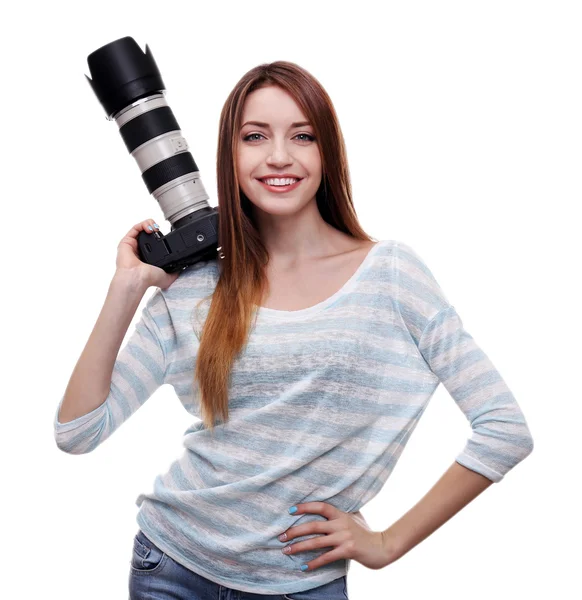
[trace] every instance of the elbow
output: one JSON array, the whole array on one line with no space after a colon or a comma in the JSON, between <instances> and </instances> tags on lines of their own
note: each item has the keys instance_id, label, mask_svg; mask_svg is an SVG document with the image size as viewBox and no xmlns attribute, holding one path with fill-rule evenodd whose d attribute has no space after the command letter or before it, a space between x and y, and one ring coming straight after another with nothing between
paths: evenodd
<instances>
[{"instance_id":1,"label":"elbow","mask_svg":"<svg viewBox=\"0 0 582 600\"><path fill-rule=\"evenodd\" d=\"M57 412L53 424L54 439L58 449L67 454L88 454L97 448L112 432L110 415L108 410L107 403L103 404L89 413L65 422L59 422Z\"/></svg>"},{"instance_id":2,"label":"elbow","mask_svg":"<svg viewBox=\"0 0 582 600\"><path fill-rule=\"evenodd\" d=\"M70 430L54 430L54 438L57 448L63 452L69 454L87 454L94 451L108 436L104 433L108 430L104 425L103 421L94 422L90 427L80 427Z\"/></svg>"},{"instance_id":3,"label":"elbow","mask_svg":"<svg viewBox=\"0 0 582 600\"><path fill-rule=\"evenodd\" d=\"M506 451L512 456L510 468L512 468L523 461L525 459L532 453L534 445L533 438L529 435L525 437L521 437L519 440L513 441Z\"/></svg>"},{"instance_id":4,"label":"elbow","mask_svg":"<svg viewBox=\"0 0 582 600\"><path fill-rule=\"evenodd\" d=\"M55 442L58 449L67 454L77 455L86 454L90 453L96 448L98 444L92 444L92 445L76 443L67 438L64 438L58 435L55 435Z\"/></svg>"},{"instance_id":5,"label":"elbow","mask_svg":"<svg viewBox=\"0 0 582 600\"><path fill-rule=\"evenodd\" d=\"M522 460L526 458L528 456L533 452L534 444L533 438L530 433L527 439L525 444L523 445L523 449Z\"/></svg>"},{"instance_id":6,"label":"elbow","mask_svg":"<svg viewBox=\"0 0 582 600\"><path fill-rule=\"evenodd\" d=\"M531 432L528 426L524 421L523 426L521 434L518 439L518 441L520 452L519 460L523 460L533 452L534 444L533 437Z\"/></svg>"}]
</instances>

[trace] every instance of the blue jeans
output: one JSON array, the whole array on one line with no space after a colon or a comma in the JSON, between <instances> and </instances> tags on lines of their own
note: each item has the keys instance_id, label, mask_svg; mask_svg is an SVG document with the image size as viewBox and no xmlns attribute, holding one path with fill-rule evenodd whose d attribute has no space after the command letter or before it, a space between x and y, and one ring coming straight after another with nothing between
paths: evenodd
<instances>
[{"instance_id":1,"label":"blue jeans","mask_svg":"<svg viewBox=\"0 0 582 600\"><path fill-rule=\"evenodd\" d=\"M140 529L134 539L129 578L129 600L143 600L153 598L157 600L208 600L212 599L227 600L347 600L347 577L343 576L328 583L308 590L286 594L263 595L227 588L193 572L175 561L155 545Z\"/></svg>"}]
</instances>

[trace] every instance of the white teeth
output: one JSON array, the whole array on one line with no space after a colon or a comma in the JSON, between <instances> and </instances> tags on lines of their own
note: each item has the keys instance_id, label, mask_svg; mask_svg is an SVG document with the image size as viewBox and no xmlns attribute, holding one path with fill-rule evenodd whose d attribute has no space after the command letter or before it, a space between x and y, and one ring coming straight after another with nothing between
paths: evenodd
<instances>
[{"instance_id":1,"label":"white teeth","mask_svg":"<svg viewBox=\"0 0 582 600\"><path fill-rule=\"evenodd\" d=\"M294 183L299 180L298 179L288 178L284 179L278 178L274 178L270 179L265 179L261 180L263 181L269 185L282 186L289 185Z\"/></svg>"}]
</instances>

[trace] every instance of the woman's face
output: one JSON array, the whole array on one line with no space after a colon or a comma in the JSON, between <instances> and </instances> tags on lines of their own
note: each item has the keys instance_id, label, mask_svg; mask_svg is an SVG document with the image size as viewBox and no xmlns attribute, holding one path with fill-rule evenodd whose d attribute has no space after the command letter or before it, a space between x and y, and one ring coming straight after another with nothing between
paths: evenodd
<instances>
[{"instance_id":1,"label":"woman's face","mask_svg":"<svg viewBox=\"0 0 582 600\"><path fill-rule=\"evenodd\" d=\"M236 166L240 187L256 209L272 215L289 215L299 211L314 199L322 179L322 166L319 146L314 137L314 130L293 98L285 91L277 86L269 86L254 91L247 96L242 114L242 127L239 133L236 156ZM299 182L290 186L274 187L261 182L267 176L274 178L278 176L300 178ZM283 184L289 181L275 181L268 183Z\"/></svg>"}]
</instances>

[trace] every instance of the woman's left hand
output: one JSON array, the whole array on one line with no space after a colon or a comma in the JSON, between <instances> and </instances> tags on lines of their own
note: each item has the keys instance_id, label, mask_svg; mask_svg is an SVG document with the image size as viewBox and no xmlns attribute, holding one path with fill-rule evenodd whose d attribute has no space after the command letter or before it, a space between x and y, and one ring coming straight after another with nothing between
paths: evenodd
<instances>
[{"instance_id":1,"label":"woman's left hand","mask_svg":"<svg viewBox=\"0 0 582 600\"><path fill-rule=\"evenodd\" d=\"M306 563L309 571L343 558L353 559L367 567L376 570L382 568L391 562L384 544L383 533L370 530L360 511L353 513L346 513L328 503L316 501L296 505L297 511L292 514L315 513L324 516L328 521L313 521L289 528L285 533L287 537L283 540L279 535L278 540L286 542L298 537L314 534L325 534L287 546L291 550L285 554L290 554L327 547L335 547L316 559Z\"/></svg>"}]
</instances>

